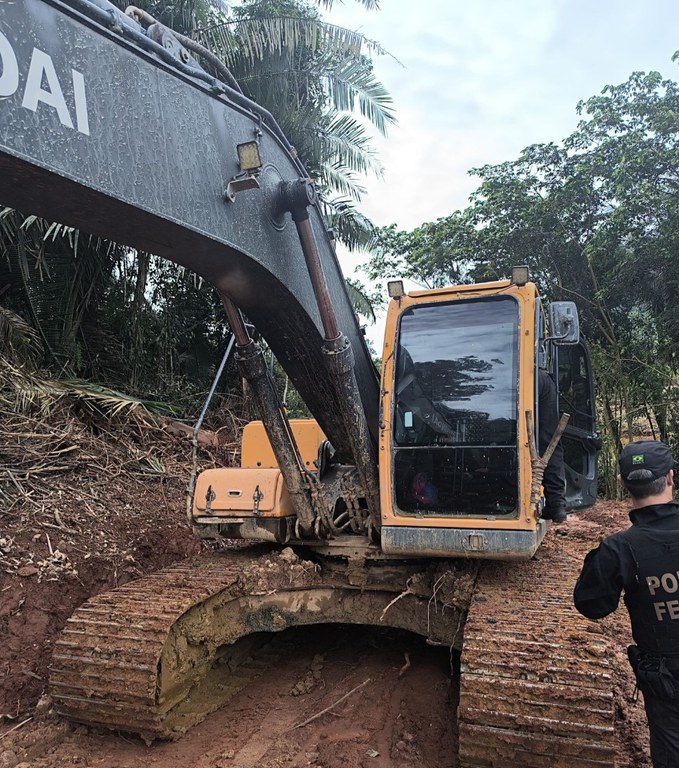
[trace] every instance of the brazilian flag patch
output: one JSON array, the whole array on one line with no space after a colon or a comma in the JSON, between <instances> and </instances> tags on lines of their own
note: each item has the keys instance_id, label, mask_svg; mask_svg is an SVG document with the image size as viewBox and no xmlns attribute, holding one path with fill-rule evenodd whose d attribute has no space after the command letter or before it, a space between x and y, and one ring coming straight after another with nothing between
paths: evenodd
<instances>
[{"instance_id":1,"label":"brazilian flag patch","mask_svg":"<svg viewBox=\"0 0 679 768\"><path fill-rule=\"evenodd\" d=\"M632 464L637 465L645 464L644 463L644 456L643 454L639 454L637 455L633 455L632 458Z\"/></svg>"}]
</instances>

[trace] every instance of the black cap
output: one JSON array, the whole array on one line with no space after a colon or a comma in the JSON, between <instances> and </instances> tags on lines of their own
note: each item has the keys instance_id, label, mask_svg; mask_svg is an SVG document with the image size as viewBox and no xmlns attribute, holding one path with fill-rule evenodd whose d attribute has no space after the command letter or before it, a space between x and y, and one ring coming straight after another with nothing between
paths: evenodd
<instances>
[{"instance_id":1,"label":"black cap","mask_svg":"<svg viewBox=\"0 0 679 768\"><path fill-rule=\"evenodd\" d=\"M621 478L628 484L643 485L665 476L669 470L675 468L675 461L669 448L664 442L647 440L628 443L622 451L618 460Z\"/></svg>"}]
</instances>

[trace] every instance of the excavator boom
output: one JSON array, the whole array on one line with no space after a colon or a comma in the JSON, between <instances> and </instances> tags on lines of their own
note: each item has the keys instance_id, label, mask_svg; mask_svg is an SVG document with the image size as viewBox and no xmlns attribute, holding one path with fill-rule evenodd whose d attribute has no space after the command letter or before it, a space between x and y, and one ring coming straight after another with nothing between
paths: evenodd
<instances>
[{"instance_id":1,"label":"excavator boom","mask_svg":"<svg viewBox=\"0 0 679 768\"><path fill-rule=\"evenodd\" d=\"M231 298L263 335L342 459L351 461L350 439L339 415L343 408L327 376L322 351L323 325L298 235L280 197L281 182L293 182L308 175L270 114L203 70L165 28L156 29L154 38L105 0L24 0L0 4L0 202L29 214L37 214L138 249L161 255L193 270ZM309 206L309 220L339 330L350 342L361 403L372 439L376 442L380 382L350 302L333 245L317 205ZM261 165L255 174L242 171L236 145L257 142Z\"/></svg>"}]
</instances>

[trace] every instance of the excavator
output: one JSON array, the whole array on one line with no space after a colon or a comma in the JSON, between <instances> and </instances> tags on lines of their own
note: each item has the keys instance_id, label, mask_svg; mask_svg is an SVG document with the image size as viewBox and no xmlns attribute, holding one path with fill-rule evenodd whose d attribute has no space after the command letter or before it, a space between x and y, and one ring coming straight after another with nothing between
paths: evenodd
<instances>
[{"instance_id":1,"label":"excavator","mask_svg":"<svg viewBox=\"0 0 679 768\"><path fill-rule=\"evenodd\" d=\"M91 598L72 615L53 653L50 687L57 712L74 721L139 733L146 739L176 738L234 694L243 662L269 634L311 623L362 624L400 628L460 653L459 765L468 768L495 766L614 766L616 748L611 666L601 635L572 610L564 554L542 543L550 523L541 517L542 500L535 493L535 425L539 425L537 369L546 367L559 386L560 408L572 414L563 438L569 506L574 510L592 505L596 495L596 440L591 366L578 332L577 308L568 301L544 306L526 268L517 266L507 280L407 292L401 280L391 281L381 372L377 372L346 291L332 236L322 218L311 179L272 116L243 95L227 73L216 77L199 64L200 47L131 7L125 14L105 0L22 0L0 3L0 199L3 203L171 259L209 280L220 294L235 341L236 360L261 417L244 428L240 466L210 469L191 479L188 515L195 534L204 539L242 539L244 545L206 555ZM289 419L250 324L262 335L314 418Z\"/></svg>"}]
</instances>

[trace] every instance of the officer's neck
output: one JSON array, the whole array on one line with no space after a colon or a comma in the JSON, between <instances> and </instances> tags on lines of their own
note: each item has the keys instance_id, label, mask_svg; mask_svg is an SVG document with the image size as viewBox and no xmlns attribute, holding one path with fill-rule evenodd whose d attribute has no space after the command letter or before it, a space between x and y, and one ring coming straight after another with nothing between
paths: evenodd
<instances>
[{"instance_id":1,"label":"officer's neck","mask_svg":"<svg viewBox=\"0 0 679 768\"><path fill-rule=\"evenodd\" d=\"M639 499L632 497L632 508L637 509L654 505L664 504L673 501L673 486L666 486L666 487L663 493Z\"/></svg>"}]
</instances>

